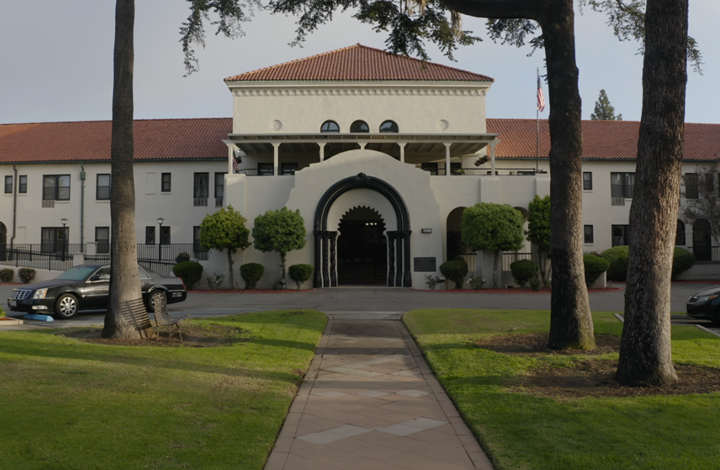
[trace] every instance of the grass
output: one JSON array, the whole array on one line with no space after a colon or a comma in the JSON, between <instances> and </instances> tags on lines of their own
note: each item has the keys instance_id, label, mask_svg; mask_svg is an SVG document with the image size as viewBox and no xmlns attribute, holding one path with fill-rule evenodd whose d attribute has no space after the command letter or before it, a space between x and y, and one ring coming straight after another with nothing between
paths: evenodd
<instances>
[{"instance_id":1,"label":"grass","mask_svg":"<svg viewBox=\"0 0 720 470\"><path fill-rule=\"evenodd\" d=\"M506 355L475 347L478 338L511 333L547 332L549 327L549 311L473 310L418 310L405 315L404 320L439 379L498 470L519 469L537 470L644 469L716 469L720 460L720 393L692 395L558 399L507 390L503 382L523 374L544 361L565 365L584 356L531 357ZM672 326L673 358L676 362L720 368L720 339L692 326ZM595 332L620 335L622 326L611 313L594 313ZM617 353L593 357L597 359L617 359Z\"/></svg>"},{"instance_id":2,"label":"grass","mask_svg":"<svg viewBox=\"0 0 720 470\"><path fill-rule=\"evenodd\" d=\"M303 315L280 311L244 314L212 319L193 319L193 325L217 324L241 328L245 340L217 347L191 348L126 347L88 343L56 334L61 330L0 332L0 411L3 431L0 443L0 467L24 469L261 469L273 445L303 374L307 369L326 323L326 315L306 309Z\"/></svg>"}]
</instances>

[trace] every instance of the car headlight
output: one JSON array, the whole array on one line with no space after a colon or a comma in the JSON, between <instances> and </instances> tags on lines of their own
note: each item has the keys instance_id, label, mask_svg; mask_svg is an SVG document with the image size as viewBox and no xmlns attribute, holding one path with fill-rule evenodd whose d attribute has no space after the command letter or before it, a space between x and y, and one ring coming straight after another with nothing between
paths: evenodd
<instances>
[{"instance_id":1,"label":"car headlight","mask_svg":"<svg viewBox=\"0 0 720 470\"><path fill-rule=\"evenodd\" d=\"M718 295L710 295L706 296L699 296L695 302L705 302L711 300L712 300L718 297Z\"/></svg>"},{"instance_id":2,"label":"car headlight","mask_svg":"<svg viewBox=\"0 0 720 470\"><path fill-rule=\"evenodd\" d=\"M33 296L33 299L44 299L46 296L47 292L47 288L42 288L44 289L39 289L36 291L35 292Z\"/></svg>"}]
</instances>

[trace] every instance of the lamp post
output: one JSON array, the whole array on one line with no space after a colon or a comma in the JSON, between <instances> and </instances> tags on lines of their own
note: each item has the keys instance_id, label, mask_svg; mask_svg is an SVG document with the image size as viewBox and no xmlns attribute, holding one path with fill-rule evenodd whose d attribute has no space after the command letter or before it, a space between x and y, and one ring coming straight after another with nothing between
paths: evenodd
<instances>
[{"instance_id":1,"label":"lamp post","mask_svg":"<svg viewBox=\"0 0 720 470\"><path fill-rule=\"evenodd\" d=\"M159 244L158 255L158 262L162 261L162 227L164 220L163 218L157 218L157 220L159 227L158 240Z\"/></svg>"},{"instance_id":2,"label":"lamp post","mask_svg":"<svg viewBox=\"0 0 720 470\"><path fill-rule=\"evenodd\" d=\"M62 257L61 259L64 263L65 259L66 250L67 238L66 225L69 219L65 218L61 218L61 222L63 226L62 235Z\"/></svg>"}]
</instances>

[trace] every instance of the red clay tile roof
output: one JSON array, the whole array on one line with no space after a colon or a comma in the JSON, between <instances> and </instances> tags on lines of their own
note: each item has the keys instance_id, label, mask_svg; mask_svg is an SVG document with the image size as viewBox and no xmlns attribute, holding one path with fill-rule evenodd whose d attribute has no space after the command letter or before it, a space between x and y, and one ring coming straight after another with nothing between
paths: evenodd
<instances>
[{"instance_id":1,"label":"red clay tile roof","mask_svg":"<svg viewBox=\"0 0 720 470\"><path fill-rule=\"evenodd\" d=\"M583 159L588 160L636 160L640 122L635 121L596 121L588 120L582 122L583 140ZM525 158L534 159L536 154L536 119L487 119L487 133L500 133L501 142L496 148L496 157L506 159ZM720 124L707 124L685 123L684 161L714 161L720 159ZM540 158L547 158L550 147L550 140L548 120L540 120L540 141L539 154Z\"/></svg>"},{"instance_id":2,"label":"red clay tile roof","mask_svg":"<svg viewBox=\"0 0 720 470\"><path fill-rule=\"evenodd\" d=\"M392 54L381 50L357 44L352 46L273 66L241 74L225 79L227 81L286 81L292 80L307 81L389 80L436 81L495 81L490 77L450 67Z\"/></svg>"},{"instance_id":3,"label":"red clay tile roof","mask_svg":"<svg viewBox=\"0 0 720 470\"><path fill-rule=\"evenodd\" d=\"M106 161L110 159L111 121L73 122L10 124L0 125L0 163L28 163L56 161ZM227 159L227 146L222 142L232 130L232 118L216 118L214 119L179 119L135 120L135 161L152 160L223 159Z\"/></svg>"}]
</instances>

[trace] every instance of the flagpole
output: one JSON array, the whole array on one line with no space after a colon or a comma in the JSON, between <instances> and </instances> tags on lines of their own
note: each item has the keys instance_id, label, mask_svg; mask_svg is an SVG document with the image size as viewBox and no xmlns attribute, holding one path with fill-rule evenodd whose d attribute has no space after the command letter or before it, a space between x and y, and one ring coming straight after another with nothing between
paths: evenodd
<instances>
[{"instance_id":1,"label":"flagpole","mask_svg":"<svg viewBox=\"0 0 720 470\"><path fill-rule=\"evenodd\" d=\"M536 173L539 172L539 106L536 106L536 125L537 123L536 130ZM538 77L539 75L539 68L538 66L537 71Z\"/></svg>"}]
</instances>

